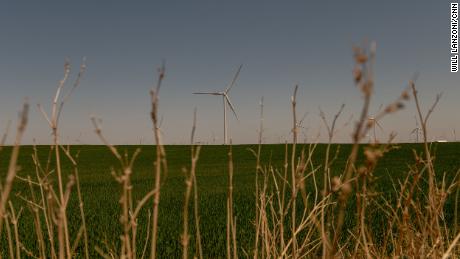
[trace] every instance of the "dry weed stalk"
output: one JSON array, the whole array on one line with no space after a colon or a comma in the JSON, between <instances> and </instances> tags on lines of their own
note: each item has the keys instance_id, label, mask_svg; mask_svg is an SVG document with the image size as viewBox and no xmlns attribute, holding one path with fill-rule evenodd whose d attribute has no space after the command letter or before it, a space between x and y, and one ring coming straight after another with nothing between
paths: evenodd
<instances>
[{"instance_id":1,"label":"dry weed stalk","mask_svg":"<svg viewBox=\"0 0 460 259\"><path fill-rule=\"evenodd\" d=\"M42 209L39 202L36 197L34 189L34 185L39 185L39 183L36 183L32 181L30 176L28 176L27 179L27 183L28 183L31 196L30 202L27 204L34 217L34 221L35 231L36 233L39 246L39 250L40 258L45 258L46 256L46 250L43 231L41 227L40 213L40 209Z\"/></svg>"},{"instance_id":2,"label":"dry weed stalk","mask_svg":"<svg viewBox=\"0 0 460 259\"><path fill-rule=\"evenodd\" d=\"M297 176L296 157L296 149L297 141L298 127L296 115L296 97L298 88L297 84L294 89L294 93L291 97L291 101L293 118L293 122L292 135L293 133L291 160L291 219L291 223L292 245L292 255L294 259L296 258L297 247L296 230L296 212L297 184L296 180Z\"/></svg>"},{"instance_id":3,"label":"dry weed stalk","mask_svg":"<svg viewBox=\"0 0 460 259\"><path fill-rule=\"evenodd\" d=\"M227 258L229 259L233 258L235 259L239 256L237 254L236 231L236 217L234 217L233 208L233 160L232 145L232 141L230 140L229 150L228 155L228 182L227 207L227 234L226 239L227 237Z\"/></svg>"},{"instance_id":4,"label":"dry weed stalk","mask_svg":"<svg viewBox=\"0 0 460 259\"><path fill-rule=\"evenodd\" d=\"M52 130L53 140L53 146L51 147L46 166L44 169L39 161L36 147L34 145L32 158L35 168L37 182L32 181L30 177L25 178L17 176L15 177L28 184L30 192L30 199L17 193L17 197L26 203L32 214L34 221L34 229L37 237L39 257L44 258L48 257L55 258L69 258L73 256L81 238L83 235L84 243L85 258L89 258L89 253L87 232L82 199L78 178L78 174L77 163L70 153L69 146L66 150L59 142L59 132L58 128L60 115L65 103L79 84L86 68L85 61L83 60L79 73L70 90L62 97L63 88L70 74L70 65L67 60L64 65L64 74L63 78L59 83L52 104L50 117L39 104L39 108ZM80 205L80 215L82 219L82 224L72 245L70 245L70 237L67 224L67 218L66 211L71 194L71 190L74 184L77 184L79 207ZM74 174L69 176L69 179L64 190L62 179L61 161L60 154L62 148L67 157L74 167ZM57 172L58 178L59 194L55 193L50 174ZM17 243L27 256L32 257L37 257L20 243ZM56 163L55 171L50 169L52 153L54 151ZM23 128L27 119L26 109L22 114ZM37 187L40 189L40 194L37 198L34 188ZM55 241L58 241L59 251L56 254L55 245ZM43 231L41 226L43 220L47 231ZM20 127L17 132L22 134L24 129ZM17 159L17 154L13 154L13 158ZM18 147L12 150L17 152ZM17 220L11 222L17 224ZM58 227L56 232L54 226ZM8 187L3 191L8 191ZM1 196L7 198L7 195ZM16 145L19 146L18 140ZM55 236L57 231L57 238Z\"/></svg>"},{"instance_id":5,"label":"dry weed stalk","mask_svg":"<svg viewBox=\"0 0 460 259\"><path fill-rule=\"evenodd\" d=\"M79 152L75 157L71 154L69 145L66 149L62 145L61 148L66 156L72 164L74 170L73 175L75 178L75 183L77 191L78 203L79 210L82 223L80 230L78 233L77 237L72 246L71 255L73 255L78 244L80 235L81 234L83 235L84 249L84 254L86 259L89 259L89 251L88 232L86 224L86 219L84 209L84 205L82 196L81 191L79 176L78 165L77 161Z\"/></svg>"},{"instance_id":6,"label":"dry weed stalk","mask_svg":"<svg viewBox=\"0 0 460 259\"><path fill-rule=\"evenodd\" d=\"M71 88L65 95L60 95L69 77L71 69L69 61L67 59L64 65L64 73L63 78L59 81L56 92L51 105L51 113L48 115L44 110L41 105L37 105L40 111L48 123L52 131L55 161L55 167L58 179L58 188L59 192L58 201L58 215L56 223L58 229L59 259L71 257L71 252L70 237L68 227L68 221L66 213L66 194L63 185L61 160L60 153L61 145L59 139L59 121L62 110L65 103L70 97L74 91L79 85L86 68L85 58L84 57L78 74Z\"/></svg>"},{"instance_id":7,"label":"dry weed stalk","mask_svg":"<svg viewBox=\"0 0 460 259\"><path fill-rule=\"evenodd\" d=\"M10 216L11 215L7 214L5 216L5 226L7 234L8 248L9 256L10 258L14 258L15 257L15 253L13 239L11 231L10 222ZM1 255L0 257L1 259Z\"/></svg>"},{"instance_id":8,"label":"dry weed stalk","mask_svg":"<svg viewBox=\"0 0 460 259\"><path fill-rule=\"evenodd\" d=\"M19 219L21 215L23 210L22 211L22 207L17 214L15 209L11 201L8 201L9 206L10 210L9 215L11 219L11 223L13 226L14 242L15 246L16 258L20 259L21 257L21 251L24 248L21 242L20 242L18 225Z\"/></svg>"},{"instance_id":9,"label":"dry weed stalk","mask_svg":"<svg viewBox=\"0 0 460 259\"><path fill-rule=\"evenodd\" d=\"M49 241L50 253L51 258L58 258L55 249L55 233L53 223L52 225L53 220L52 216L55 210L55 203L53 199L53 189L50 181L49 176L52 172L48 170L51 153L48 155L48 159L47 168L43 168L38 157L38 153L37 148L34 144L32 158L35 168L37 182L28 181L28 183L38 186L40 190L40 195L38 199L39 200L35 200L34 189L30 187L31 195L31 199L29 199L29 202L35 215L40 213L35 210L38 209L43 216L45 222L46 232L48 236L47 240ZM50 147L50 153L52 150ZM39 235L38 231L36 235Z\"/></svg>"},{"instance_id":10,"label":"dry weed stalk","mask_svg":"<svg viewBox=\"0 0 460 259\"><path fill-rule=\"evenodd\" d=\"M192 188L193 181L191 175L191 171L189 175L188 176L186 168L183 168L183 171L186 176L185 184L186 186L186 190L184 196L183 221L183 233L181 236L181 243L183 247L183 259L187 259L188 257L188 250L189 240L190 238L188 232L188 222L189 220L188 215L189 201Z\"/></svg>"},{"instance_id":11,"label":"dry weed stalk","mask_svg":"<svg viewBox=\"0 0 460 259\"><path fill-rule=\"evenodd\" d=\"M161 84L165 76L165 66L164 62L162 66L158 72L158 78L157 82L156 87L151 89L150 93L151 99L151 118L153 125L154 136L156 148L156 157L154 165L154 189L155 193L153 197L153 217L151 247L151 251L150 258L152 259L156 258L156 249L158 222L158 213L160 198L161 177L162 173L167 174L166 154L163 147L161 137L160 123L158 117L159 97L159 93L161 86Z\"/></svg>"},{"instance_id":12,"label":"dry weed stalk","mask_svg":"<svg viewBox=\"0 0 460 259\"><path fill-rule=\"evenodd\" d=\"M195 226L196 232L195 234L196 246L198 250L198 258L202 259L203 257L200 226L199 207L198 192L196 174L194 171L193 176L194 196L194 208ZM195 150L193 155L195 156L194 163L196 164L197 160L198 160L199 154L201 147L200 147L196 149ZM195 166L196 169L196 165Z\"/></svg>"},{"instance_id":13,"label":"dry weed stalk","mask_svg":"<svg viewBox=\"0 0 460 259\"><path fill-rule=\"evenodd\" d=\"M0 236L1 236L4 217L5 217L5 211L9 196L12 189L13 182L17 172L17 163L21 141L27 125L28 119L28 112L29 106L27 102L25 102L22 110L20 113L19 118L15 140L10 159L7 173L6 178L4 184L0 184L0 189L1 193L0 200Z\"/></svg>"},{"instance_id":14,"label":"dry weed stalk","mask_svg":"<svg viewBox=\"0 0 460 259\"><path fill-rule=\"evenodd\" d=\"M304 257L316 250L321 244L321 238L315 238L321 227L319 219L323 208L330 205L328 199L320 199L319 192L315 175L320 167L314 165L312 158L317 144L309 145L308 150L303 147L298 158L296 150L297 138L297 132L300 125L297 120L296 113L296 95L298 87L295 87L291 101L293 116L293 147L290 155L286 144L284 168L281 172L269 165L262 166L260 160L260 151L252 151L256 158L256 178L260 174L263 178L261 185L256 180L256 191L257 195L256 206L256 219L255 223L256 233L256 239L261 241L255 243L254 258L269 258L274 257L281 258ZM306 187L307 179L311 179L315 189L313 202L310 206L309 197ZM284 227L287 214L291 218L290 232L286 244ZM297 215L298 206L296 197L299 190L302 194L303 210L302 215ZM289 185L291 196L286 204L286 192ZM291 170L290 182L288 178L288 170ZM301 233L302 239L297 237Z\"/></svg>"},{"instance_id":15,"label":"dry weed stalk","mask_svg":"<svg viewBox=\"0 0 460 259\"><path fill-rule=\"evenodd\" d=\"M201 244L201 240L198 213L198 198L196 180L196 165L200 154L201 146L194 146L194 136L196 128L196 108L194 111L192 131L191 134L191 166L190 171L187 176L187 171L184 167L184 171L186 175L186 182L185 180L186 187L184 203L183 215L183 232L182 236L183 256L184 259L188 258L188 247L189 243L188 224L188 213L189 201L191 194L192 187L194 190L194 207L196 230L196 250L198 250L198 255L200 259L203 258ZM197 257L197 253L195 251L195 257Z\"/></svg>"},{"instance_id":16,"label":"dry weed stalk","mask_svg":"<svg viewBox=\"0 0 460 259\"><path fill-rule=\"evenodd\" d=\"M256 221L255 219L256 240L254 250L254 258L263 258L280 257L284 253L288 253L292 256L287 249L291 247L293 243L293 238L289 239L289 245L286 247L285 236L285 219L289 212L293 203L292 197L287 204L285 200L288 184L289 159L288 144L285 145L285 156L283 169L282 173L273 167L270 162L266 165L262 165L261 157L263 124L263 98L259 106L261 106L259 136L259 143L257 151L250 150L256 158ZM258 177L262 176L261 183ZM300 177L299 183L303 181ZM295 177L299 178L297 174Z\"/></svg>"},{"instance_id":17,"label":"dry weed stalk","mask_svg":"<svg viewBox=\"0 0 460 259\"><path fill-rule=\"evenodd\" d=\"M423 116L419 102L418 95L415 85L414 81L410 81L410 85L415 102L417 111L421 125L422 129L425 155L425 162L428 172L429 185L430 209L429 211L432 225L435 226L438 231L435 235L440 236L439 230L440 226L438 221L439 211L437 211L439 195L435 180L435 175L431 153L428 144L427 122L430 116L434 110L440 99L443 94L438 94L434 102L428 111L425 116Z\"/></svg>"},{"instance_id":18,"label":"dry weed stalk","mask_svg":"<svg viewBox=\"0 0 460 259\"><path fill-rule=\"evenodd\" d=\"M359 144L366 134L376 124L371 122L367 119L374 85L373 69L373 65L375 61L376 44L372 43L368 50L365 48L355 47L354 51L355 67L353 72L355 83L363 95L364 101L360 116L352 136L352 148L344 171L340 183L340 193L338 199L339 203L339 207L336 220L334 237L332 243L332 249L330 255L334 256L338 251L339 243L342 233L347 205L349 198L352 193L353 189L351 184L354 183L358 189L366 190L366 179L361 179L362 185L359 187L356 181L360 175L359 175L355 164L357 159L359 148ZM393 102L386 106L384 110L375 116L374 120L378 121L387 115L396 112L404 107L404 101L408 101L409 97L407 90L404 90L400 96ZM367 246L366 236L363 228L362 219L357 222L361 222L360 233L356 236ZM358 204L366 194L362 193L356 196ZM362 211L362 207L358 206L358 211ZM366 251L367 257L371 255Z\"/></svg>"},{"instance_id":19,"label":"dry weed stalk","mask_svg":"<svg viewBox=\"0 0 460 259\"><path fill-rule=\"evenodd\" d=\"M119 253L119 257L128 259L137 258L137 228L138 216L142 208L148 201L153 196L158 192L154 189L148 193L139 201L135 207L132 196L132 189L131 178L133 171L133 165L141 150L137 148L130 158L127 153L121 155L117 148L109 142L104 136L97 120L93 116L92 120L96 133L102 142L108 147L111 152L119 162L122 169L120 173L119 171L112 169L112 174L114 177L120 184L122 188L121 196L119 202L121 206L120 222L122 226L122 236L120 237L122 241ZM100 251L101 256L107 256L106 254ZM147 232L146 243L149 235ZM143 253L145 253L145 248Z\"/></svg>"},{"instance_id":20,"label":"dry weed stalk","mask_svg":"<svg viewBox=\"0 0 460 259\"><path fill-rule=\"evenodd\" d=\"M333 138L336 131L335 129L337 121L343 111L345 104L342 104L337 113L335 114L330 126L327 121L325 113L320 109L320 116L327 130L328 136L328 141L326 149L324 165L323 184L323 188L322 192L325 199L331 191L331 167L334 162L337 158L339 153L339 145L336 150L335 155L331 160L330 155L330 150ZM326 214L324 206L321 211L321 221L320 223L321 227L322 249L323 258L329 258L331 255L328 253L331 251L332 245L329 240L330 231L326 225Z\"/></svg>"},{"instance_id":21,"label":"dry weed stalk","mask_svg":"<svg viewBox=\"0 0 460 259\"><path fill-rule=\"evenodd\" d=\"M433 104L425 115L422 114L417 92L414 81L412 80L408 83L411 87L423 133L423 141L424 155L420 155L414 150L416 164L410 167L410 173L406 178L404 182L400 184L399 196L396 209L390 209L392 219L389 227L392 228L395 224L398 231L396 238L390 231L386 234L383 248L384 250L390 241L395 248L394 256L411 256L434 257L438 258L451 253L453 248L451 247L457 242L455 238L449 247L447 248L449 236L451 231L445 226L445 220L443 215L444 205L448 196L458 189L458 172L455 176L451 184L447 184L444 176L441 182L437 182L436 175L433 164L433 157L428 143L427 124L429 118L440 99L441 95L438 94ZM422 192L423 175L426 171L428 175L428 192L425 196Z\"/></svg>"},{"instance_id":22,"label":"dry weed stalk","mask_svg":"<svg viewBox=\"0 0 460 259\"><path fill-rule=\"evenodd\" d=\"M289 184L288 179L289 164L288 155L288 145L286 141L285 146L285 153L283 169L282 185L281 190L281 200L279 208L279 215L281 224L280 225L280 250L283 252L286 246L285 237L284 222L285 218L287 215L287 210L285 202L287 189Z\"/></svg>"},{"instance_id":23,"label":"dry weed stalk","mask_svg":"<svg viewBox=\"0 0 460 259\"><path fill-rule=\"evenodd\" d=\"M343 184L340 189L341 192L339 196L339 211L337 216L335 232L332 244L332 249L330 255L334 256L337 252L344 222L348 197L352 190L350 183L350 180L354 171L354 166L358 153L359 144L364 131L365 121L367 121L368 112L374 83L373 79L372 62L374 61L375 53L375 49L372 47L369 58L364 49L358 48L354 48L355 56L355 62L354 77L356 85L358 86L363 94L364 102L359 121L357 123L352 137L353 143L352 149L349 156L343 178L342 180ZM370 57L371 62L367 62Z\"/></svg>"},{"instance_id":24,"label":"dry weed stalk","mask_svg":"<svg viewBox=\"0 0 460 259\"><path fill-rule=\"evenodd\" d=\"M3 147L5 144L9 131L11 125L11 121L9 119L8 121L1 139L0 140L0 151L2 151Z\"/></svg>"},{"instance_id":25,"label":"dry weed stalk","mask_svg":"<svg viewBox=\"0 0 460 259\"><path fill-rule=\"evenodd\" d=\"M254 152L256 157L256 161L255 184L255 201L256 207L255 224L256 230L255 236L254 255L254 259L258 258L258 252L260 224L259 209L259 179L258 177L261 172L261 168L260 161L262 143L263 129L263 102L264 100L262 96L260 103L260 121L258 139L258 144L257 153Z\"/></svg>"}]
</instances>

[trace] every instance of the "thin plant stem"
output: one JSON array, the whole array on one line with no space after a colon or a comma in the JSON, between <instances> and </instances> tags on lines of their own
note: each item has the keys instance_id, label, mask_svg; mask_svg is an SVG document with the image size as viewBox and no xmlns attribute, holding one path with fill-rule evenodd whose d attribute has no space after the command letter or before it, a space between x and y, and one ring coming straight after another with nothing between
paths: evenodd
<instances>
[{"instance_id":1,"label":"thin plant stem","mask_svg":"<svg viewBox=\"0 0 460 259\"><path fill-rule=\"evenodd\" d=\"M3 221L5 214L6 205L8 201L9 196L12 189L13 182L17 172L17 162L19 154L20 145L23 135L25 131L28 120L28 112L29 106L27 102L25 102L22 110L20 113L16 136L10 159L7 173L4 185L0 187L1 192L0 203L0 236L2 232Z\"/></svg>"},{"instance_id":2,"label":"thin plant stem","mask_svg":"<svg viewBox=\"0 0 460 259\"><path fill-rule=\"evenodd\" d=\"M158 118L158 100L160 88L165 75L165 67L164 62L162 66L159 70L158 81L155 89L152 89L150 93L151 97L151 104L152 108L151 113L151 119L153 123L154 136L156 148L156 157L154 165L154 186L155 194L153 198L153 215L151 247L151 251L150 258L152 259L156 258L156 247L158 227L158 213L160 198L160 191L162 168L166 173L165 160L165 155L161 139L160 124Z\"/></svg>"},{"instance_id":3,"label":"thin plant stem","mask_svg":"<svg viewBox=\"0 0 460 259\"><path fill-rule=\"evenodd\" d=\"M296 207L297 185L296 179L297 177L296 156L296 152L297 136L298 128L296 114L296 97L298 88L297 84L294 89L294 92L291 98L292 109L293 121L293 126L292 130L293 138L292 142L291 165L291 197L292 204L291 209L291 224L292 246L292 258L295 259L297 258L297 248L296 225Z\"/></svg>"},{"instance_id":4,"label":"thin plant stem","mask_svg":"<svg viewBox=\"0 0 460 259\"><path fill-rule=\"evenodd\" d=\"M260 160L262 143L263 129L263 102L264 100L262 96L260 103L260 121L258 139L258 147L256 157L256 161L255 184L255 199L256 209L255 214L256 212L255 220L256 232L255 236L254 255L254 259L258 259L259 234L260 228L259 220L260 222L259 209L258 210L257 205L259 202L259 185L258 176L261 171Z\"/></svg>"}]
</instances>

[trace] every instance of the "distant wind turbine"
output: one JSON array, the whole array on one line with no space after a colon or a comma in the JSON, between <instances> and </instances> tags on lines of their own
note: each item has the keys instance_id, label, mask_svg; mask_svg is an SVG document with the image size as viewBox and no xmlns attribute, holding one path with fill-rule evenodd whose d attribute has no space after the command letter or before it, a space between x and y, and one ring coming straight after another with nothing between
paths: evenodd
<instances>
[{"instance_id":1,"label":"distant wind turbine","mask_svg":"<svg viewBox=\"0 0 460 259\"><path fill-rule=\"evenodd\" d=\"M370 116L372 117L368 117L368 122L372 124L373 132L374 144L377 143L376 130L376 126L378 126L380 130L384 131L383 130L383 127L381 125L375 118L376 117Z\"/></svg>"},{"instance_id":2,"label":"distant wind turbine","mask_svg":"<svg viewBox=\"0 0 460 259\"><path fill-rule=\"evenodd\" d=\"M372 127L373 133L373 143L375 144L377 143L376 130L376 126L378 126L381 131L384 131L383 127L381 125L377 120L375 116L375 114L379 114L383 106L381 103L376 113L373 115L368 116L367 120L369 121L367 123L369 128ZM370 139L370 134L365 135L369 137L369 142L371 142ZM377 116L378 118L378 115Z\"/></svg>"},{"instance_id":3,"label":"distant wind turbine","mask_svg":"<svg viewBox=\"0 0 460 259\"><path fill-rule=\"evenodd\" d=\"M222 96L223 101L224 115L224 143L226 146L227 142L227 105L229 106L233 113L236 119L238 120L238 118L233 105L231 102L228 94L231 89L234 85L237 79L239 74L242 67L242 65L240 65L233 79L230 84L226 87L224 91L216 92L196 92L192 94L202 94L213 95Z\"/></svg>"},{"instance_id":4,"label":"distant wind turbine","mask_svg":"<svg viewBox=\"0 0 460 259\"><path fill-rule=\"evenodd\" d=\"M416 126L410 133L411 135L415 133L416 135L416 143L420 142L419 141L419 136L421 132L422 129L419 126L417 118L415 116Z\"/></svg>"}]
</instances>

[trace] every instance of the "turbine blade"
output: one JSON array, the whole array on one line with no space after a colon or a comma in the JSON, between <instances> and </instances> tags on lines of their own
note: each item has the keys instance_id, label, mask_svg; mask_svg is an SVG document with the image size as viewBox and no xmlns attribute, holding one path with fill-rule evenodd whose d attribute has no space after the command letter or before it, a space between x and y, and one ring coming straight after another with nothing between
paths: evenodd
<instances>
[{"instance_id":1,"label":"turbine blade","mask_svg":"<svg viewBox=\"0 0 460 259\"><path fill-rule=\"evenodd\" d=\"M217 95L222 95L220 93L216 92L195 92L192 94L202 94Z\"/></svg>"},{"instance_id":2,"label":"turbine blade","mask_svg":"<svg viewBox=\"0 0 460 259\"><path fill-rule=\"evenodd\" d=\"M376 120L374 120L376 125L383 131L383 128L380 123Z\"/></svg>"},{"instance_id":3,"label":"turbine blade","mask_svg":"<svg viewBox=\"0 0 460 259\"><path fill-rule=\"evenodd\" d=\"M230 91L230 90L234 85L239 75L240 71L242 67L242 64L241 64L238 69L230 85L226 88L224 92L227 93Z\"/></svg>"},{"instance_id":4,"label":"turbine blade","mask_svg":"<svg viewBox=\"0 0 460 259\"><path fill-rule=\"evenodd\" d=\"M234 107L229 98L227 94L224 95L224 96L228 104L237 120L239 120L234 108Z\"/></svg>"}]
</instances>

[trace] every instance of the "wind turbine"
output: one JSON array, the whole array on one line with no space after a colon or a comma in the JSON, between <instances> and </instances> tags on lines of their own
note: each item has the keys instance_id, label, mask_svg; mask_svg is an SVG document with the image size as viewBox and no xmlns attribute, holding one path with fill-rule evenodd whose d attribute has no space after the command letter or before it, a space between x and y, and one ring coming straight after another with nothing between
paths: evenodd
<instances>
[{"instance_id":1,"label":"wind turbine","mask_svg":"<svg viewBox=\"0 0 460 259\"><path fill-rule=\"evenodd\" d=\"M231 102L228 94L231 89L234 85L242 67L242 65L240 65L230 84L226 87L224 91L216 92L195 92L192 94L204 94L211 95L222 96L223 101L224 115L224 143L226 146L227 142L227 105L229 106L233 113L236 119L238 120L238 118L233 105Z\"/></svg>"},{"instance_id":2,"label":"wind turbine","mask_svg":"<svg viewBox=\"0 0 460 259\"><path fill-rule=\"evenodd\" d=\"M416 128L413 129L410 134L411 134L411 135L415 133L416 135L416 143L420 142L419 141L419 137L421 129L419 126L417 118L415 117L416 124Z\"/></svg>"},{"instance_id":3,"label":"wind turbine","mask_svg":"<svg viewBox=\"0 0 460 259\"><path fill-rule=\"evenodd\" d=\"M380 124L375 118L376 117L370 116L372 117L368 117L368 123L372 124L373 132L374 144L378 143L377 142L376 135L376 126L378 126L383 132L383 128Z\"/></svg>"}]
</instances>

